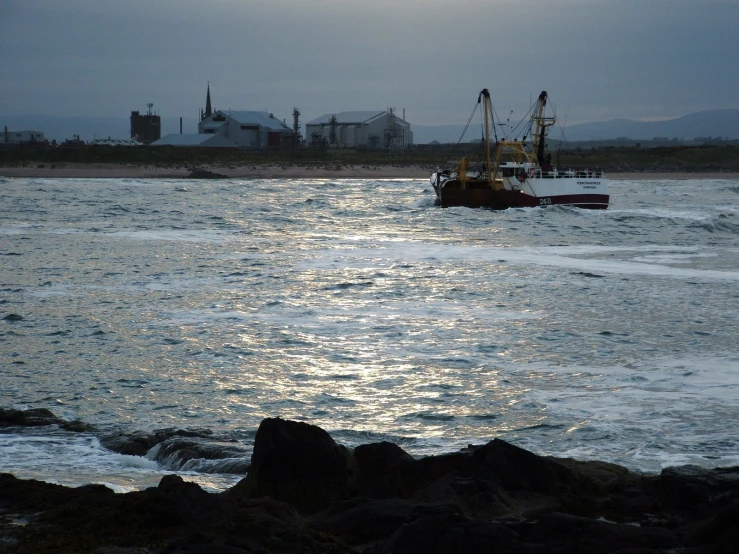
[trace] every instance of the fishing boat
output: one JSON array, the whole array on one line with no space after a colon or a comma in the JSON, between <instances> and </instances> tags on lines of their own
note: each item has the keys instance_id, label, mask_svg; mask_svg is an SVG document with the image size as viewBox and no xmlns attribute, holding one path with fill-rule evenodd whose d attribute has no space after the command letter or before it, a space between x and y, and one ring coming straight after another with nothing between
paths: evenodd
<instances>
[{"instance_id":1,"label":"fishing boat","mask_svg":"<svg viewBox=\"0 0 739 554\"><path fill-rule=\"evenodd\" d=\"M492 105L488 89L483 89L478 95L478 105L482 105L484 117L484 158L475 167L465 156L455 169L439 169L431 175L430 182L442 207L461 206L475 208L506 209L514 207L531 207L561 205L592 209L607 209L609 202L608 181L601 170L558 168L552 164L551 157L546 148L547 131L556 121L555 117L545 115L548 94L543 90L530 110L531 115L522 140L498 139ZM495 134L496 139L491 148L491 134Z\"/></svg>"}]
</instances>

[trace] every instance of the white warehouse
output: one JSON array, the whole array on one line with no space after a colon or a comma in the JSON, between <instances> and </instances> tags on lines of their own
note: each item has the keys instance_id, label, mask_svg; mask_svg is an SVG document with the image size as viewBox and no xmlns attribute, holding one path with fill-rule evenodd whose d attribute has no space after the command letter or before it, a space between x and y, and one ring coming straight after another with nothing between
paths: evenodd
<instances>
[{"instance_id":1,"label":"white warehouse","mask_svg":"<svg viewBox=\"0 0 739 554\"><path fill-rule=\"evenodd\" d=\"M17 145L28 144L34 144L45 143L46 141L43 133L39 131L24 130L22 131L9 131L6 125L1 133L0 131L0 143L4 143Z\"/></svg>"},{"instance_id":2,"label":"white warehouse","mask_svg":"<svg viewBox=\"0 0 739 554\"><path fill-rule=\"evenodd\" d=\"M198 124L198 133L208 135L216 134L224 136L241 148L255 148L278 147L290 143L294 136L293 130L284 122L274 117L272 113L257 111L218 110L204 117Z\"/></svg>"},{"instance_id":3,"label":"white warehouse","mask_svg":"<svg viewBox=\"0 0 739 554\"><path fill-rule=\"evenodd\" d=\"M310 145L317 146L321 144L335 145L339 147L404 148L413 144L413 134L410 128L410 124L402 118L396 116L392 108L385 111L349 111L332 114L326 114L306 124L306 142Z\"/></svg>"}]
</instances>

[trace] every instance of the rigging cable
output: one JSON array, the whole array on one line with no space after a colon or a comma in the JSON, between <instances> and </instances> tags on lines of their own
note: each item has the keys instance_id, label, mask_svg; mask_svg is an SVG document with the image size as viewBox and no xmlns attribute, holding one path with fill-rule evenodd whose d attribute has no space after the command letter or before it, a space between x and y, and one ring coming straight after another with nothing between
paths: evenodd
<instances>
[{"instance_id":1,"label":"rigging cable","mask_svg":"<svg viewBox=\"0 0 739 554\"><path fill-rule=\"evenodd\" d=\"M496 145L498 141L496 125L497 113L496 115L492 100L489 103L489 109L490 123L492 127L495 140Z\"/></svg>"},{"instance_id":2,"label":"rigging cable","mask_svg":"<svg viewBox=\"0 0 739 554\"><path fill-rule=\"evenodd\" d=\"M457 148L461 142L476 112L477 108L479 104L479 100L475 105L470 115L463 131L457 143L451 151L450 155L452 155L456 152Z\"/></svg>"},{"instance_id":3,"label":"rigging cable","mask_svg":"<svg viewBox=\"0 0 739 554\"><path fill-rule=\"evenodd\" d=\"M533 104L532 104L527 112L519 122L511 131L511 135L521 126L522 126L521 130L524 134L521 142L525 142L527 136L530 134L533 123L530 116L538 102Z\"/></svg>"},{"instance_id":4,"label":"rigging cable","mask_svg":"<svg viewBox=\"0 0 739 554\"><path fill-rule=\"evenodd\" d=\"M560 157L562 144L563 140L569 148L569 142L566 138L564 128L566 127L566 123L568 116L568 112L565 117L564 125L560 125L559 121L556 117L556 113L553 106L553 111L555 119L556 120L561 133L559 144L557 150L556 161L556 165L559 166L560 164Z\"/></svg>"}]
</instances>

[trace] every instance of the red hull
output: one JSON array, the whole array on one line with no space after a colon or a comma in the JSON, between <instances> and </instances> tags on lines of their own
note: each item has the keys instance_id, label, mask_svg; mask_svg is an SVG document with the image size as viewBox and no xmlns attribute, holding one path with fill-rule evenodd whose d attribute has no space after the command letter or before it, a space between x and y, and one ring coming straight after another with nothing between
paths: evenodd
<instances>
[{"instance_id":1,"label":"red hull","mask_svg":"<svg viewBox=\"0 0 739 554\"><path fill-rule=\"evenodd\" d=\"M565 205L588 209L607 209L610 195L590 194L565 195L542 197L534 197L519 191L511 191L507 190L495 191L489 188L472 189L446 188L439 189L434 187L439 203L443 207L460 206L474 208L505 209L516 207L534 207L554 205Z\"/></svg>"}]
</instances>

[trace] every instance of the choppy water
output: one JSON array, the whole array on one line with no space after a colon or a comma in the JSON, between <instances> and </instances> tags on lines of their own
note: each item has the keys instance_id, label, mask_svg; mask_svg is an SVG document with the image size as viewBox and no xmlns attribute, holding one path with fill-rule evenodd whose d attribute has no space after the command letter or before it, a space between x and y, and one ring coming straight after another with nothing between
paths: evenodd
<instances>
[{"instance_id":1,"label":"choppy water","mask_svg":"<svg viewBox=\"0 0 739 554\"><path fill-rule=\"evenodd\" d=\"M436 207L426 180L166 180L0 179L0 407L45 407L68 419L79 418L104 430L152 430L168 426L212 431L213 441L242 447L246 458L260 420L278 416L317 423L346 446L381 440L393 440L414 455L440 453L499 437L541 454L608 460L644 472L687 462L711 467L739 464L739 180L614 181L609 211L590 211L557 207L493 211ZM157 459L118 455L101 447L97 434L44 428L7 430L0 437L0 472L70 484L103 482L121 491L149 486L174 467ZM218 491L240 477L191 460L182 470L186 477Z\"/></svg>"}]
</instances>

